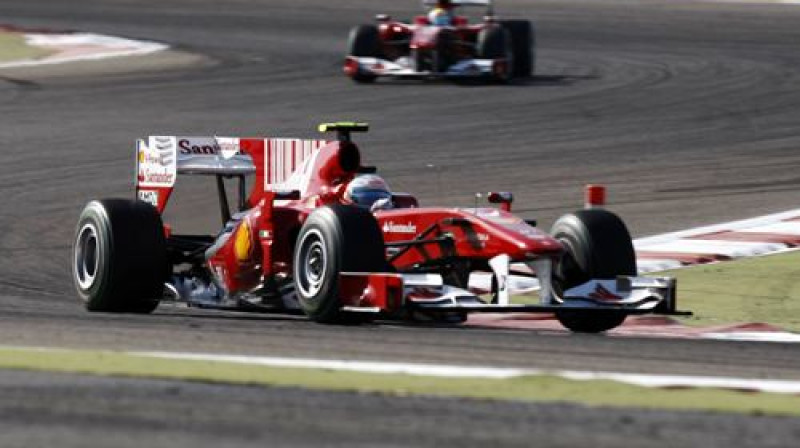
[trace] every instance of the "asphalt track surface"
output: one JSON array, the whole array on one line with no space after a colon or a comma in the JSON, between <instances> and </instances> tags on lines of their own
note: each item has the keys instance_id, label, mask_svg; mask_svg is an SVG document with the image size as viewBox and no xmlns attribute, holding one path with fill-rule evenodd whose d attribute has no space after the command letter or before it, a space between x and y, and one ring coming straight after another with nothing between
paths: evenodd
<instances>
[{"instance_id":1,"label":"asphalt track surface","mask_svg":"<svg viewBox=\"0 0 800 448\"><path fill-rule=\"evenodd\" d=\"M546 405L412 397L406 398L307 391L289 388L240 387L161 381L144 381L2 371L0 375L0 429L4 447L31 446L85 447L89 446L138 447L144 446L195 447L239 446L244 447L285 446L311 447L326 446L373 447L511 446L516 447L545 446L571 447L584 445L584 433L599 433L591 445L599 448L625 446L635 439L638 447L675 446L699 446L718 447L747 445L765 447L784 446L799 434L791 419L726 415L707 416L695 413L679 414L655 411L601 409L595 410L567 404ZM554 428L573 425L569 420L580 422L581 430L560 431ZM79 408L69 406L76 402L83 403ZM696 419L687 426L686 418ZM163 404L153 407L155 400Z\"/></svg>"},{"instance_id":2,"label":"asphalt track surface","mask_svg":"<svg viewBox=\"0 0 800 448\"><path fill-rule=\"evenodd\" d=\"M101 348L177 350L647 372L800 379L800 350L790 345L598 337L548 333L379 325L348 328L315 325L294 317L230 314L166 308L151 316L88 315L76 304L68 271L70 245L77 215L88 198L131 195L133 138L153 134L311 136L316 122L344 119L369 120L374 131L359 138L366 162L376 164L395 189L415 192L424 204L472 204L473 191L514 190L519 213L548 225L562 213L580 206L582 185L591 181L609 186L612 209L623 215L635 237L798 207L800 72L800 8L780 5L631 1L503 1L500 12L536 20L539 44L536 78L509 86L379 81L375 86L355 86L339 74L348 28L382 11L406 18L417 11L418 2L286 0L217 2L210 0L4 0L0 5L1 21L30 26L77 29L160 41L209 57L209 63L177 69L50 78L34 72L0 76L1 147L0 184L4 205L0 213L0 339L5 344ZM270 422L270 408L303 396L310 404L275 424L286 432L283 444L335 444L337 434L355 442L353 426L326 426L316 437L290 427L308 419L378 418L395 408L411 433L431 438L449 424L460 425L468 435L482 416L516 412L551 415L552 421L506 420L486 434L533 431L549 445L572 446L586 440L598 445L673 446L657 422L672 421L675 435L694 427L689 444L779 446L797 439L786 420L729 419L691 414L592 411L572 406L560 407L419 401L266 389L262 392L266 405L246 421L225 416L214 434L257 433L257 415ZM155 409L180 402L162 391L177 386L194 398L203 396L203 386L83 379L85 389L112 387L120 394L85 403L66 386L73 378L2 373L2 394L39 384L76 405L118 410L131 394ZM210 189L189 181L172 216L187 229L213 229ZM177 446L194 444L189 416L216 414L221 401L210 398L166 416L158 424L176 424ZM777 439L715 438L726 426L752 436L768 420ZM376 425L385 445L415 444L387 425ZM641 416L629 434L597 420ZM60 424L38 434L55 437L70 424L69 414L48 415ZM0 416L19 415L24 397L3 401ZM108 424L102 417L76 417L78 427ZM330 403L338 412L308 414L318 400ZM131 434L143 434L133 416L118 422ZM46 407L46 394L30 402L35 415ZM432 429L440 411L459 415ZM247 395L234 386L213 393ZM509 435L506 444L523 443ZM449 429L440 437L458 436Z\"/></svg>"}]
</instances>

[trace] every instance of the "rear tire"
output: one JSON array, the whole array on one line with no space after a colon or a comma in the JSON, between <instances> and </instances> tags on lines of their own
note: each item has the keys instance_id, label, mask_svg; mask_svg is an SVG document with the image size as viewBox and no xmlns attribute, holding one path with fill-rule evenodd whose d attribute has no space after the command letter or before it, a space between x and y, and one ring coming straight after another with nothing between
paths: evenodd
<instances>
[{"instance_id":1,"label":"rear tire","mask_svg":"<svg viewBox=\"0 0 800 448\"><path fill-rule=\"evenodd\" d=\"M515 78L528 78L532 76L535 68L535 30L532 23L527 20L505 20L500 23L510 33L513 55L513 64L512 73Z\"/></svg>"},{"instance_id":2,"label":"rear tire","mask_svg":"<svg viewBox=\"0 0 800 448\"><path fill-rule=\"evenodd\" d=\"M106 199L88 203L79 217L73 249L72 270L76 291L89 311L104 312L151 313L155 309L163 296L164 286L168 273L166 242L162 220L157 210L146 202L120 199Z\"/></svg>"},{"instance_id":3,"label":"rear tire","mask_svg":"<svg viewBox=\"0 0 800 448\"><path fill-rule=\"evenodd\" d=\"M490 26L482 30L478 35L477 50L479 58L484 59L503 59L507 61L508 65L505 75L497 79L502 82L507 82L511 79L513 72L514 57L511 43L511 36L506 28L499 26Z\"/></svg>"},{"instance_id":4,"label":"rear tire","mask_svg":"<svg viewBox=\"0 0 800 448\"><path fill-rule=\"evenodd\" d=\"M373 25L360 25L351 30L348 40L349 55L357 57L370 57L379 58L381 54L381 43L378 28ZM362 83L372 83L378 77L374 75L358 72L351 77L355 82Z\"/></svg>"},{"instance_id":5,"label":"rear tire","mask_svg":"<svg viewBox=\"0 0 800 448\"><path fill-rule=\"evenodd\" d=\"M340 272L385 272L389 269L385 256L383 235L374 216L366 210L358 207L341 205L332 205L315 210L306 220L301 229L296 242L293 258L293 277L300 307L309 318L317 322L326 323L352 323L354 320L352 315L342 311L338 291L338 280Z\"/></svg>"},{"instance_id":6,"label":"rear tire","mask_svg":"<svg viewBox=\"0 0 800 448\"><path fill-rule=\"evenodd\" d=\"M565 246L566 252L555 267L553 275L554 286L558 294L593 279L613 279L620 275L637 275L635 254L630 235L625 225L619 217L609 211L598 209L578 211L561 217L553 226L551 234ZM564 327L576 332L595 333L606 331L621 325L627 316L624 312L600 310L595 311L563 310L555 314Z\"/></svg>"}]
</instances>

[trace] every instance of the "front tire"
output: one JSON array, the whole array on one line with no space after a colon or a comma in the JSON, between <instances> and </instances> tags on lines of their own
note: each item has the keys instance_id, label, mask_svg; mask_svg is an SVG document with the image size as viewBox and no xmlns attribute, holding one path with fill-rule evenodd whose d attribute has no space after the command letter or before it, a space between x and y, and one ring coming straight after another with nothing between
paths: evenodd
<instances>
[{"instance_id":1,"label":"front tire","mask_svg":"<svg viewBox=\"0 0 800 448\"><path fill-rule=\"evenodd\" d=\"M455 42L457 41L456 35L452 32L448 30L441 30L436 41L436 49L433 62L433 67L434 71L440 74L447 73L450 67L457 62L454 53Z\"/></svg>"},{"instance_id":2,"label":"front tire","mask_svg":"<svg viewBox=\"0 0 800 448\"><path fill-rule=\"evenodd\" d=\"M383 236L376 219L366 210L358 207L341 205L333 205L315 210L306 220L301 229L296 242L293 258L293 277L300 307L309 318L317 322L326 323L351 323L353 317L342 311L338 291L338 281L340 272L387 272L388 264L385 257Z\"/></svg>"},{"instance_id":3,"label":"front tire","mask_svg":"<svg viewBox=\"0 0 800 448\"><path fill-rule=\"evenodd\" d=\"M623 312L607 310L586 311L568 310L561 310L556 313L556 317L563 326L571 331L578 333L600 333L608 331L617 327L623 324L627 315Z\"/></svg>"},{"instance_id":4,"label":"front tire","mask_svg":"<svg viewBox=\"0 0 800 448\"><path fill-rule=\"evenodd\" d=\"M560 294L569 289L593 279L613 279L621 275L637 275L635 253L629 232L621 219L609 211L597 209L579 211L561 217L553 226L551 234L564 245L566 252L555 267L553 277L555 289ZM558 319L566 328L576 332L595 333L606 331L621 325L626 317L626 313L610 310L595 310L587 311L566 309L555 314Z\"/></svg>"},{"instance_id":5,"label":"front tire","mask_svg":"<svg viewBox=\"0 0 800 448\"><path fill-rule=\"evenodd\" d=\"M500 26L491 26L482 30L478 35L477 48L478 56L482 59L489 59L493 60L502 59L507 62L506 72L497 79L502 82L507 82L511 80L513 73L514 59L511 36L507 29Z\"/></svg>"},{"instance_id":6,"label":"front tire","mask_svg":"<svg viewBox=\"0 0 800 448\"><path fill-rule=\"evenodd\" d=\"M348 40L349 55L356 57L368 57L379 58L381 55L381 43L378 28L373 25L360 25L351 30ZM377 76L367 73L358 72L351 76L353 80L358 83L370 83L374 82Z\"/></svg>"},{"instance_id":7,"label":"front tire","mask_svg":"<svg viewBox=\"0 0 800 448\"><path fill-rule=\"evenodd\" d=\"M106 199L88 203L79 217L73 249L72 272L76 291L89 311L104 312L149 313L156 309L163 294L167 273L167 261L166 240L160 215L153 206L144 202L119 199Z\"/></svg>"}]
</instances>

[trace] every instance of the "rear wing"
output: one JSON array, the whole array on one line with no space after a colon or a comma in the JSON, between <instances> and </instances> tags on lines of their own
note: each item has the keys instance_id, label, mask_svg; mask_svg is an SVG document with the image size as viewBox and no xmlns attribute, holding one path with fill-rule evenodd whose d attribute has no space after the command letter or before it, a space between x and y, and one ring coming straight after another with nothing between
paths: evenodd
<instances>
[{"instance_id":1,"label":"rear wing","mask_svg":"<svg viewBox=\"0 0 800 448\"><path fill-rule=\"evenodd\" d=\"M303 191L304 187L302 171L308 171L311 164L305 163L330 142L324 140L312 140L277 138L151 136L136 141L136 174L135 185L137 198L154 205L160 212L164 210L175 185L179 175L212 175L220 177L234 177L255 175L255 182L248 199L251 204L262 192L295 189Z\"/></svg>"}]
</instances>

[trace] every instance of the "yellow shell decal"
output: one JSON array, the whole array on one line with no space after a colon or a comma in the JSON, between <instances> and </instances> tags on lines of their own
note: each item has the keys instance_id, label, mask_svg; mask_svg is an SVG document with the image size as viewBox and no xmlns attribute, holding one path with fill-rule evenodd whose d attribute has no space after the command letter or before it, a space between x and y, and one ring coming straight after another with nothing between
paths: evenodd
<instances>
[{"instance_id":1,"label":"yellow shell decal","mask_svg":"<svg viewBox=\"0 0 800 448\"><path fill-rule=\"evenodd\" d=\"M244 262L250 260L252 253L252 238L250 226L248 225L247 221L243 221L241 225L238 227L235 238L234 247L234 251L236 258L239 262Z\"/></svg>"}]
</instances>

